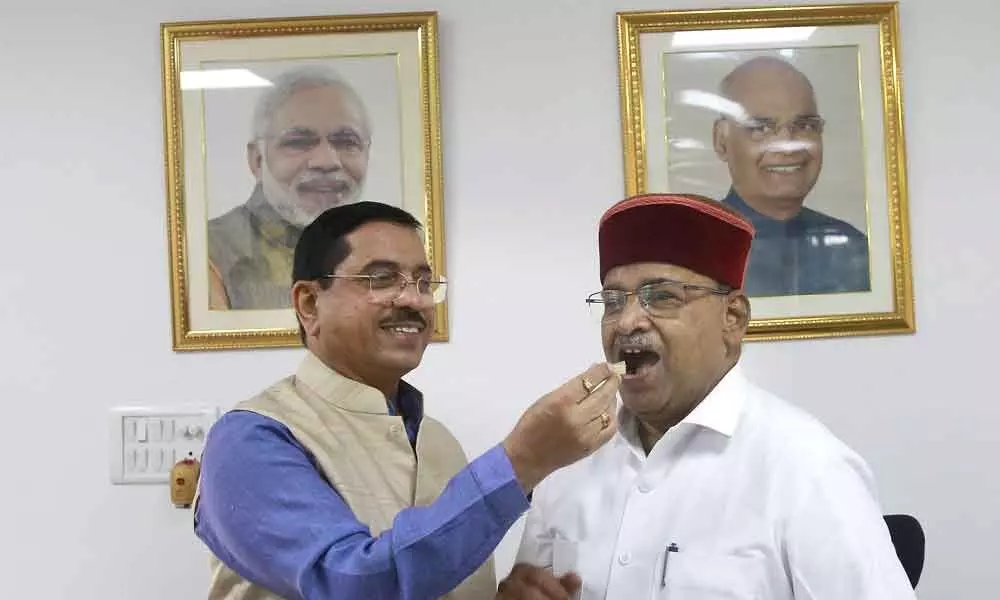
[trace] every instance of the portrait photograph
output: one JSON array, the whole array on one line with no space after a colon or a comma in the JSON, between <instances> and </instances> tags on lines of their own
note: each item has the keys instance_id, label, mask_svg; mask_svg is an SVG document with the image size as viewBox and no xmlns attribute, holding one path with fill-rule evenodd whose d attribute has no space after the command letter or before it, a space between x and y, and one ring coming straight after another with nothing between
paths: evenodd
<instances>
[{"instance_id":1,"label":"portrait photograph","mask_svg":"<svg viewBox=\"0 0 1000 600\"><path fill-rule=\"evenodd\" d=\"M895 3L828 6L618 13L618 28L626 193L660 192L689 193L710 197L747 218L755 228L744 288L753 309L748 339L785 339L915 331L906 204L905 157Z\"/></svg>"},{"instance_id":2,"label":"portrait photograph","mask_svg":"<svg viewBox=\"0 0 1000 600\"><path fill-rule=\"evenodd\" d=\"M294 249L303 228L328 208L358 201L376 201L403 208L420 220L434 274L444 276L444 262L435 12L379 15L162 24L164 95L174 350L292 346L300 344L290 293ZM446 305L439 305L434 340L447 339Z\"/></svg>"}]
</instances>

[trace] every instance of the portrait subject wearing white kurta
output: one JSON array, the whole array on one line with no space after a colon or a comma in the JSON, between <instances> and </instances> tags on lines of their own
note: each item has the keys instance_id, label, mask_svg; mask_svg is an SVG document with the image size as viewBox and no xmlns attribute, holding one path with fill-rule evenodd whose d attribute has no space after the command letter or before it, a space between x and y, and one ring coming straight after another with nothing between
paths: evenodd
<instances>
[{"instance_id":1,"label":"portrait subject wearing white kurta","mask_svg":"<svg viewBox=\"0 0 1000 600\"><path fill-rule=\"evenodd\" d=\"M877 500L874 480L864 460L808 414L746 381L738 363L687 417L666 432L646 456L637 437L635 420L624 406L619 412L619 434L591 457L554 473L535 490L517 561L550 568L558 575L572 571L582 578L581 600L667 598L674 600L912 600L916 597L895 552Z\"/></svg>"}]
</instances>

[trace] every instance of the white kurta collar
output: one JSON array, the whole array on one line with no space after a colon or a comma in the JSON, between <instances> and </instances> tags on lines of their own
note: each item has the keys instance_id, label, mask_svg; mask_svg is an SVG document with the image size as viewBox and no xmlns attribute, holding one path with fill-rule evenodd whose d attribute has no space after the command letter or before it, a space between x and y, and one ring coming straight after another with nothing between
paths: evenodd
<instances>
[{"instance_id":1,"label":"white kurta collar","mask_svg":"<svg viewBox=\"0 0 1000 600\"><path fill-rule=\"evenodd\" d=\"M728 437L732 436L744 411L746 400L746 381L738 362L723 377L710 392L678 425L678 429L685 429L684 425L691 425L709 429ZM618 411L620 434L634 448L642 449L638 437L638 424L634 416L623 404Z\"/></svg>"},{"instance_id":2,"label":"white kurta collar","mask_svg":"<svg viewBox=\"0 0 1000 600\"><path fill-rule=\"evenodd\" d=\"M743 412L746 399L746 383L739 364L737 362L723 377L703 401L696 406L680 423L688 423L711 429L728 437L733 435Z\"/></svg>"}]
</instances>

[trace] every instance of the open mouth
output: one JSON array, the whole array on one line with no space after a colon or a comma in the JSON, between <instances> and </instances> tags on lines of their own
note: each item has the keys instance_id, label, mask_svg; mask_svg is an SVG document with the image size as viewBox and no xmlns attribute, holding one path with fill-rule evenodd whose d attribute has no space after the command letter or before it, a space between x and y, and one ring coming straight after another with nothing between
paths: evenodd
<instances>
[{"instance_id":1,"label":"open mouth","mask_svg":"<svg viewBox=\"0 0 1000 600\"><path fill-rule=\"evenodd\" d=\"M380 328L394 335L404 337L418 335L425 329L425 325L421 323L410 322L406 323L392 323L384 325Z\"/></svg>"},{"instance_id":2,"label":"open mouth","mask_svg":"<svg viewBox=\"0 0 1000 600\"><path fill-rule=\"evenodd\" d=\"M652 350L641 348L623 348L619 354L619 360L626 362L626 377L642 377L654 365L660 361L660 355Z\"/></svg>"}]
</instances>

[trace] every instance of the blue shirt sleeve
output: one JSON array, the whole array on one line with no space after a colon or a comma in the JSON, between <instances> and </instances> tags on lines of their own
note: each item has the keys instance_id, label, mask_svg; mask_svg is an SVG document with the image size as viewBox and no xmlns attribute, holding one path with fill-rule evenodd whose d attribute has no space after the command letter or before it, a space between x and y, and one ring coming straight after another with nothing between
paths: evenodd
<instances>
[{"instance_id":1,"label":"blue shirt sleeve","mask_svg":"<svg viewBox=\"0 0 1000 600\"><path fill-rule=\"evenodd\" d=\"M221 561L248 580L289 599L367 598L420 599L440 597L455 588L487 559L512 525L529 506L504 449L499 445L483 454L452 478L436 502L428 506L406 508L395 517L392 527L374 538L322 475L310 455L285 426L267 417L246 411L233 411L223 416L211 429L203 455L199 498L195 515L195 533Z\"/></svg>"}]
</instances>

